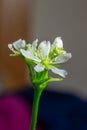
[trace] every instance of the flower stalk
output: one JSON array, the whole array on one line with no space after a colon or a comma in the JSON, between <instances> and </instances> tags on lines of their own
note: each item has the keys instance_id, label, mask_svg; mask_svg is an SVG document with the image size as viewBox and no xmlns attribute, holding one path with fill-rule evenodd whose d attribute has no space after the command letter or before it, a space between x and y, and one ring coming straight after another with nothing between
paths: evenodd
<instances>
[{"instance_id":1,"label":"flower stalk","mask_svg":"<svg viewBox=\"0 0 87 130\"><path fill-rule=\"evenodd\" d=\"M41 95L43 90L41 89L36 90L38 89L34 89L34 97L33 102L32 113L31 126L30 130L36 130L37 119L38 113L38 109Z\"/></svg>"}]
</instances>

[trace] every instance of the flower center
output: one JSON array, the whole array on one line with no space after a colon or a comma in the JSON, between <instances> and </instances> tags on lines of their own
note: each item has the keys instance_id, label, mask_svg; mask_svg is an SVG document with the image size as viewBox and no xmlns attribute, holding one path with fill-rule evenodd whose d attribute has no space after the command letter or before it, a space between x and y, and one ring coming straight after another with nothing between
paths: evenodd
<instances>
[{"instance_id":1,"label":"flower center","mask_svg":"<svg viewBox=\"0 0 87 130\"><path fill-rule=\"evenodd\" d=\"M49 61L47 60L43 60L43 62L42 62L45 67L48 67L49 65Z\"/></svg>"}]
</instances>

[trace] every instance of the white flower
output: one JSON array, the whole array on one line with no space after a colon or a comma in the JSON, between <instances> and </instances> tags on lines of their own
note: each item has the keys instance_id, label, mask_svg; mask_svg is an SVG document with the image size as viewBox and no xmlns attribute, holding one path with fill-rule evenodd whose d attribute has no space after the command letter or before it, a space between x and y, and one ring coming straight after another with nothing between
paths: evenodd
<instances>
[{"instance_id":1,"label":"white flower","mask_svg":"<svg viewBox=\"0 0 87 130\"><path fill-rule=\"evenodd\" d=\"M13 55L21 54L20 53L20 49L25 49L26 45L26 44L25 40L20 39L14 42L12 43L14 44L8 44L8 48L15 53Z\"/></svg>"},{"instance_id":2,"label":"white flower","mask_svg":"<svg viewBox=\"0 0 87 130\"><path fill-rule=\"evenodd\" d=\"M27 50L21 49L21 51L22 55L27 58L34 61L36 64L34 68L36 72L40 72L44 70L45 69L51 70L52 72L61 76L61 77L65 77L67 74L68 73L64 70L62 70L56 67L57 65L58 64L63 63L70 59L72 57L71 54L72 53L66 53L66 51L62 50L61 49L61 54L58 54L55 58L54 51L56 50L54 49L63 48L63 43L61 39L59 38L61 37L59 37L55 39L53 44L51 45L52 44L48 41L44 41L39 44L37 48L35 48L36 51L32 55L32 52L31 54L29 50L25 51ZM50 56L50 52L52 47L54 47L53 55L52 53ZM37 51L37 57L36 55L35 53L36 53ZM51 55L52 55L53 58L51 58ZM32 46L33 48L33 43Z\"/></svg>"},{"instance_id":3,"label":"white flower","mask_svg":"<svg viewBox=\"0 0 87 130\"><path fill-rule=\"evenodd\" d=\"M46 68L46 70L50 70L54 73L60 75L61 77L65 77L67 75L67 71L65 70L59 69L59 64L62 63L66 62L67 61L72 57L71 53L67 53L63 48L63 42L61 38L62 37L56 37L52 45L49 41L43 41L39 44L37 39L31 44L26 44L24 40L21 40L21 39L13 43L13 44L14 45L10 44L8 46L14 53L19 52L20 52L20 54L26 58L27 58L27 62L31 62L31 60L34 64L34 70L37 72L41 72L45 70Z\"/></svg>"},{"instance_id":4,"label":"white flower","mask_svg":"<svg viewBox=\"0 0 87 130\"><path fill-rule=\"evenodd\" d=\"M63 48L63 42L61 38L62 37L56 37L53 43L53 47L62 48Z\"/></svg>"},{"instance_id":5,"label":"white flower","mask_svg":"<svg viewBox=\"0 0 87 130\"><path fill-rule=\"evenodd\" d=\"M18 41L14 42L13 43L14 48L18 51L20 51L20 49L25 48L26 44L25 40L19 39Z\"/></svg>"}]
</instances>

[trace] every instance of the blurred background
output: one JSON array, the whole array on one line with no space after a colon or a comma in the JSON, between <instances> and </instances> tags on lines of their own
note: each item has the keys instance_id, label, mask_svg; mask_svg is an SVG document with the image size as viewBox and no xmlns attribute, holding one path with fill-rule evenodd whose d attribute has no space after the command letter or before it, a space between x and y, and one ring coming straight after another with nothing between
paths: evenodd
<instances>
[{"instance_id":1,"label":"blurred background","mask_svg":"<svg viewBox=\"0 0 87 130\"><path fill-rule=\"evenodd\" d=\"M63 40L64 44L64 48L69 52L71 52L73 56L72 59L60 67L66 69L68 72L68 76L61 82L57 82L49 84L47 88L61 92L67 92L72 93L78 95L83 98L87 99L87 78L86 74L87 70L87 59L86 57L87 49L87 1L85 0L31 0L1 0L0 3L0 81L0 92L6 91L7 92L15 91L19 90L23 88L28 84L31 84L29 79L28 81L28 75L26 66L21 58L17 57L9 57L9 54L12 52L8 49L7 45L20 38L24 39L28 42L32 42L33 40L37 38L41 41L44 40L48 40L53 41L56 36L61 36Z\"/></svg>"}]
</instances>

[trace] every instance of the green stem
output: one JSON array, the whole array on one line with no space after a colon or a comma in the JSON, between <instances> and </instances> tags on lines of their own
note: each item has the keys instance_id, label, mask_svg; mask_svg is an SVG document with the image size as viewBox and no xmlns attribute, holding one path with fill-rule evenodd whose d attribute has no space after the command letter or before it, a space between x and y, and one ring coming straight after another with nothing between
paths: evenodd
<instances>
[{"instance_id":1,"label":"green stem","mask_svg":"<svg viewBox=\"0 0 87 130\"><path fill-rule=\"evenodd\" d=\"M34 95L33 104L32 115L31 126L30 130L35 130L36 128L37 119L38 111L39 104L41 93L42 95L42 89L35 89L34 87Z\"/></svg>"}]
</instances>

